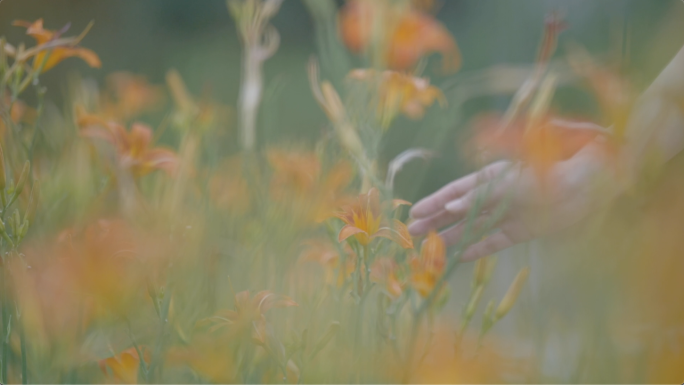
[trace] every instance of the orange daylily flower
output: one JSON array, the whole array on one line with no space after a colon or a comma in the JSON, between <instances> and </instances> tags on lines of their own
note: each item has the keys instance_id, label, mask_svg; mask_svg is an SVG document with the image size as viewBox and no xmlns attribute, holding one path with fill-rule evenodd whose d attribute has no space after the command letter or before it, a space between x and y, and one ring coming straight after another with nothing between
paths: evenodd
<instances>
[{"instance_id":1,"label":"orange daylily flower","mask_svg":"<svg viewBox=\"0 0 684 385\"><path fill-rule=\"evenodd\" d=\"M12 106L9 116L12 123L17 124L24 123L31 124L35 121L36 115L36 111L21 100L16 100L12 105L10 96L7 92L4 97L4 106ZM8 131L4 119L0 119L0 138L4 138L5 133Z\"/></svg>"},{"instance_id":2,"label":"orange daylily flower","mask_svg":"<svg viewBox=\"0 0 684 385\"><path fill-rule=\"evenodd\" d=\"M431 85L428 78L421 78L398 72L386 70L380 73L371 69L357 69L350 72L349 79L362 81L377 85L378 103L378 114L383 127L387 127L399 111L411 119L419 119L424 116L426 108L430 106L437 100L442 107L446 104L446 100L440 89Z\"/></svg>"},{"instance_id":3,"label":"orange daylily flower","mask_svg":"<svg viewBox=\"0 0 684 385\"><path fill-rule=\"evenodd\" d=\"M526 118L519 118L511 122L506 122L494 113L477 117L473 123L476 133L475 143L477 148L486 152L488 156L501 157L523 161L535 169L536 174L542 179L546 177L551 167L556 163L570 158L586 145L607 132L600 127L590 122L555 119L549 115L533 123L536 127L529 127L531 121Z\"/></svg>"},{"instance_id":4,"label":"orange daylily flower","mask_svg":"<svg viewBox=\"0 0 684 385\"><path fill-rule=\"evenodd\" d=\"M107 375L110 370L113 378L118 381L129 384L133 384L137 383L138 377L138 373L140 366L140 357L136 348L132 347L115 356L100 360L98 364L102 372ZM149 351L144 347L140 347L143 358L146 363L149 364L151 360Z\"/></svg>"},{"instance_id":5,"label":"orange daylily flower","mask_svg":"<svg viewBox=\"0 0 684 385\"><path fill-rule=\"evenodd\" d=\"M108 121L97 116L87 114L79 109L77 123L80 128L80 134L85 137L93 139L103 139L116 148L119 165L125 169L130 170L133 175L137 177L145 175L157 169L163 170L172 175L176 172L180 161L177 154L169 149L158 147L151 147L152 129L141 123L133 123L130 131L125 129L122 125L112 121Z\"/></svg>"},{"instance_id":6,"label":"orange daylily flower","mask_svg":"<svg viewBox=\"0 0 684 385\"><path fill-rule=\"evenodd\" d=\"M280 308L298 306L296 302L289 297L283 295L279 295L267 290L260 291L252 297L248 290L240 292L235 295L235 310L224 310L220 312L215 316L200 321L200 324L205 324L210 325L209 331L213 332L227 326L231 326L231 334L239 335L247 330L251 330L252 340L258 344L264 344L268 343L267 337L262 333L268 327L264 313L273 308Z\"/></svg>"},{"instance_id":7,"label":"orange daylily flower","mask_svg":"<svg viewBox=\"0 0 684 385\"><path fill-rule=\"evenodd\" d=\"M333 215L336 208L348 203L351 199L345 190L353 178L353 168L346 162L338 162L325 172L323 172L320 159L315 153L307 152L286 151L278 149L270 149L267 153L269 164L274 171L271 181L271 195L276 200L283 201L295 206L299 215L305 219L319 223Z\"/></svg>"},{"instance_id":8,"label":"orange daylily flower","mask_svg":"<svg viewBox=\"0 0 684 385\"><path fill-rule=\"evenodd\" d=\"M413 242L404 223L396 219L389 221L384 217L383 206L380 201L379 192L376 188L371 188L367 193L359 195L355 202L349 205L344 206L340 212L336 216L346 224L340 231L338 237L339 243L350 237L355 237L357 241L363 245L367 245L374 239L378 237L386 238L395 242L404 248L409 249L413 249ZM402 205L411 205L407 201L395 199L391 203L390 211Z\"/></svg>"},{"instance_id":9,"label":"orange daylily flower","mask_svg":"<svg viewBox=\"0 0 684 385\"><path fill-rule=\"evenodd\" d=\"M101 319L117 318L132 311L145 301L147 283L158 280L169 253L168 239L162 241L155 235L131 227L121 220L100 220L82 229L69 229L62 231L56 239L44 245L31 245L22 251L24 257L11 265L13 285L22 305L22 316L24 327L38 340L63 352L68 357L72 349L79 349L80 343L75 343L94 320Z\"/></svg>"},{"instance_id":10,"label":"orange daylily flower","mask_svg":"<svg viewBox=\"0 0 684 385\"><path fill-rule=\"evenodd\" d=\"M390 257L382 257L373 262L371 266L370 280L381 285L387 294L393 299L398 298L403 293L407 283L398 277L402 276L400 269L396 261Z\"/></svg>"},{"instance_id":11,"label":"orange daylily flower","mask_svg":"<svg viewBox=\"0 0 684 385\"><path fill-rule=\"evenodd\" d=\"M125 122L136 117L142 113L153 109L159 106L164 98L164 93L161 87L149 84L144 76L136 75L124 72L118 72L112 74L107 77L107 92L102 93L102 107L103 115L110 119Z\"/></svg>"},{"instance_id":12,"label":"orange daylily flower","mask_svg":"<svg viewBox=\"0 0 684 385\"><path fill-rule=\"evenodd\" d=\"M582 49L574 46L569 57L569 61L575 72L586 79L589 86L597 98L601 111L606 119L605 123L612 126L611 133L608 139L614 151L623 143L628 120L637 95L628 82L614 71L594 63L590 55Z\"/></svg>"},{"instance_id":13,"label":"orange daylily flower","mask_svg":"<svg viewBox=\"0 0 684 385\"><path fill-rule=\"evenodd\" d=\"M337 248L327 240L311 240L304 243L306 246L300 257L300 262L316 262L325 268L326 276L326 283L340 287L349 279L354 271L356 262L356 255L347 243L344 247L347 257L344 266L341 266L341 261L340 254Z\"/></svg>"},{"instance_id":14,"label":"orange daylily flower","mask_svg":"<svg viewBox=\"0 0 684 385\"><path fill-rule=\"evenodd\" d=\"M96 68L101 68L101 62L98 56L92 50L76 46L65 45L58 46L47 51L41 51L37 53L33 59L33 69L37 70L43 65L41 72L46 72L65 59L71 57L78 57L84 60L90 66ZM43 28L43 19L39 19L32 23L27 21L18 20L13 22L13 25L27 28L26 33L35 39L39 46L59 38L68 29L69 25L65 26L61 31L52 31Z\"/></svg>"},{"instance_id":15,"label":"orange daylily flower","mask_svg":"<svg viewBox=\"0 0 684 385\"><path fill-rule=\"evenodd\" d=\"M426 297L432 292L445 267L446 261L446 250L444 242L435 231L429 233L423 246L421 247L420 256L415 256L410 260L411 272L411 283L414 288L421 296Z\"/></svg>"},{"instance_id":16,"label":"orange daylily flower","mask_svg":"<svg viewBox=\"0 0 684 385\"><path fill-rule=\"evenodd\" d=\"M374 37L375 22L381 21L385 29L386 47L385 58L387 67L397 70L411 70L422 57L437 52L442 55L443 63L443 71L448 72L454 72L460 68L461 57L457 44L447 29L432 16L417 9L396 9L384 4L361 0L349 0L340 11L339 25L342 39L349 49L355 53L360 53L367 49ZM388 6L380 9L379 4ZM381 20L375 19L382 16Z\"/></svg>"}]
</instances>

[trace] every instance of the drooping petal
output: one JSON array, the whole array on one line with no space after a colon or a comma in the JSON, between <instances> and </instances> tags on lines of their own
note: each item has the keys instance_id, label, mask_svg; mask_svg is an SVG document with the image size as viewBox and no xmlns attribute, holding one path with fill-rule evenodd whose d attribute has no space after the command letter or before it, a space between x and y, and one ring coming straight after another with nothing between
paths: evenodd
<instances>
[{"instance_id":1,"label":"drooping petal","mask_svg":"<svg viewBox=\"0 0 684 385\"><path fill-rule=\"evenodd\" d=\"M392 208L395 209L401 206L410 206L413 204L410 202L405 200L399 199L393 199L392 202Z\"/></svg>"},{"instance_id":2,"label":"drooping petal","mask_svg":"<svg viewBox=\"0 0 684 385\"><path fill-rule=\"evenodd\" d=\"M294 306L298 306L298 304L288 296L276 294L267 290L256 293L253 299L253 302L262 314L272 308L281 308Z\"/></svg>"},{"instance_id":3,"label":"drooping petal","mask_svg":"<svg viewBox=\"0 0 684 385\"><path fill-rule=\"evenodd\" d=\"M398 220L394 219L392 227L382 227L371 237L383 237L391 240L398 244L402 247L406 249L413 249L414 247L412 239L405 224Z\"/></svg>"},{"instance_id":4,"label":"drooping petal","mask_svg":"<svg viewBox=\"0 0 684 385\"><path fill-rule=\"evenodd\" d=\"M368 234L365 231L357 227L350 225L345 225L340 231L339 235L338 236L338 241L341 242L352 236L359 234L364 234L367 238Z\"/></svg>"},{"instance_id":5,"label":"drooping petal","mask_svg":"<svg viewBox=\"0 0 684 385\"><path fill-rule=\"evenodd\" d=\"M445 264L446 250L445 245L443 240L435 231L431 231L428 235L421 249L421 259L426 271L436 274L441 274Z\"/></svg>"}]
</instances>

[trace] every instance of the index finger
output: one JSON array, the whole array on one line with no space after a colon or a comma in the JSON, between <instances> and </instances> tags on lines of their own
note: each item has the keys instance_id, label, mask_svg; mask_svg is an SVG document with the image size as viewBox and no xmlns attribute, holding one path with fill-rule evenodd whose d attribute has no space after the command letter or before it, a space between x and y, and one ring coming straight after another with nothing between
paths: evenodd
<instances>
[{"instance_id":1,"label":"index finger","mask_svg":"<svg viewBox=\"0 0 684 385\"><path fill-rule=\"evenodd\" d=\"M424 198L414 205L410 212L410 216L415 219L420 219L429 217L437 214L442 211L447 203L456 199L464 195L476 187L481 183L495 178L506 166L509 162L501 161L489 165L476 172L470 174L456 180L446 185L434 193Z\"/></svg>"}]
</instances>

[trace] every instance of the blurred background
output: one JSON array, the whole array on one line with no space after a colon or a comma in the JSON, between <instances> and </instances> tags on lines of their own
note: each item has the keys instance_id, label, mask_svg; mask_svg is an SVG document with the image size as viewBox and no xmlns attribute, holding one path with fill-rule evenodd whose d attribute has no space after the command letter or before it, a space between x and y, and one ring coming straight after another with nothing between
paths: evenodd
<instances>
[{"instance_id":1,"label":"blurred background","mask_svg":"<svg viewBox=\"0 0 684 385\"><path fill-rule=\"evenodd\" d=\"M11 26L12 20L45 18L46 28L57 29L70 22L72 31L80 31L93 19L96 24L82 44L94 48L103 61L102 69L93 69L74 59L46 74L43 80L50 90L48 98L58 106L65 91L65 80L76 70L84 77L92 77L102 84L106 74L116 71L127 71L145 75L151 83L163 83L167 69L176 68L194 95L207 94L225 104L236 106L240 77L240 43L224 0L4 0L0 5L0 34L7 36L9 41L30 41L21 28ZM437 18L444 23L457 40L463 56L463 66L461 72L448 79L432 73L432 83L444 87L447 98L451 98L449 85L472 72L498 65L526 65L533 62L541 36L544 16L555 9L566 16L569 28L561 34L558 55L563 55L563 45L570 40L582 44L592 53L609 54L638 86L646 85L671 58L684 41L684 4L678 0L647 1L633 0L521 0L513 2L504 0L449 0L437 2ZM281 46L273 58L265 63L266 87L259 125L261 146L284 141L314 143L327 120L313 98L307 83L306 62L316 51L314 24L303 3L296 0L287 0L273 22L281 36ZM441 156L428 165L412 164L397 182L398 195L411 200L428 193L469 169L460 161L457 140L468 117L486 108L505 108L507 99L498 97L469 100L463 119L457 122L450 118L449 109L430 112L439 120L447 137L433 140L435 123L400 119L394 125L384 144L382 158L389 159L405 149L417 145L435 148ZM590 115L593 110L590 99L566 98L571 100L568 108L580 115ZM417 188L411 175L425 175L428 167L426 180Z\"/></svg>"}]
</instances>

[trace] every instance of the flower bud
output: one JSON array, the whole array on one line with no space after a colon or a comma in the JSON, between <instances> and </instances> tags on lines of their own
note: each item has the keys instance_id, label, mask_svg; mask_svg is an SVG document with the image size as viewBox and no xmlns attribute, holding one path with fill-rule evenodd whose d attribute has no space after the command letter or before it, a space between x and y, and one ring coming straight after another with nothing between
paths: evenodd
<instances>
[{"instance_id":1,"label":"flower bud","mask_svg":"<svg viewBox=\"0 0 684 385\"><path fill-rule=\"evenodd\" d=\"M464 318L465 322L469 322L473 316L476 308L481 298L483 292L484 286L479 284L471 296L470 300L467 306L464 314Z\"/></svg>"},{"instance_id":2,"label":"flower bud","mask_svg":"<svg viewBox=\"0 0 684 385\"><path fill-rule=\"evenodd\" d=\"M507 292L497 308L494 316L495 320L499 320L507 314L515 303L519 295L521 290L527 279L529 274L529 267L525 267L519 271L513 282L509 288Z\"/></svg>"}]
</instances>

